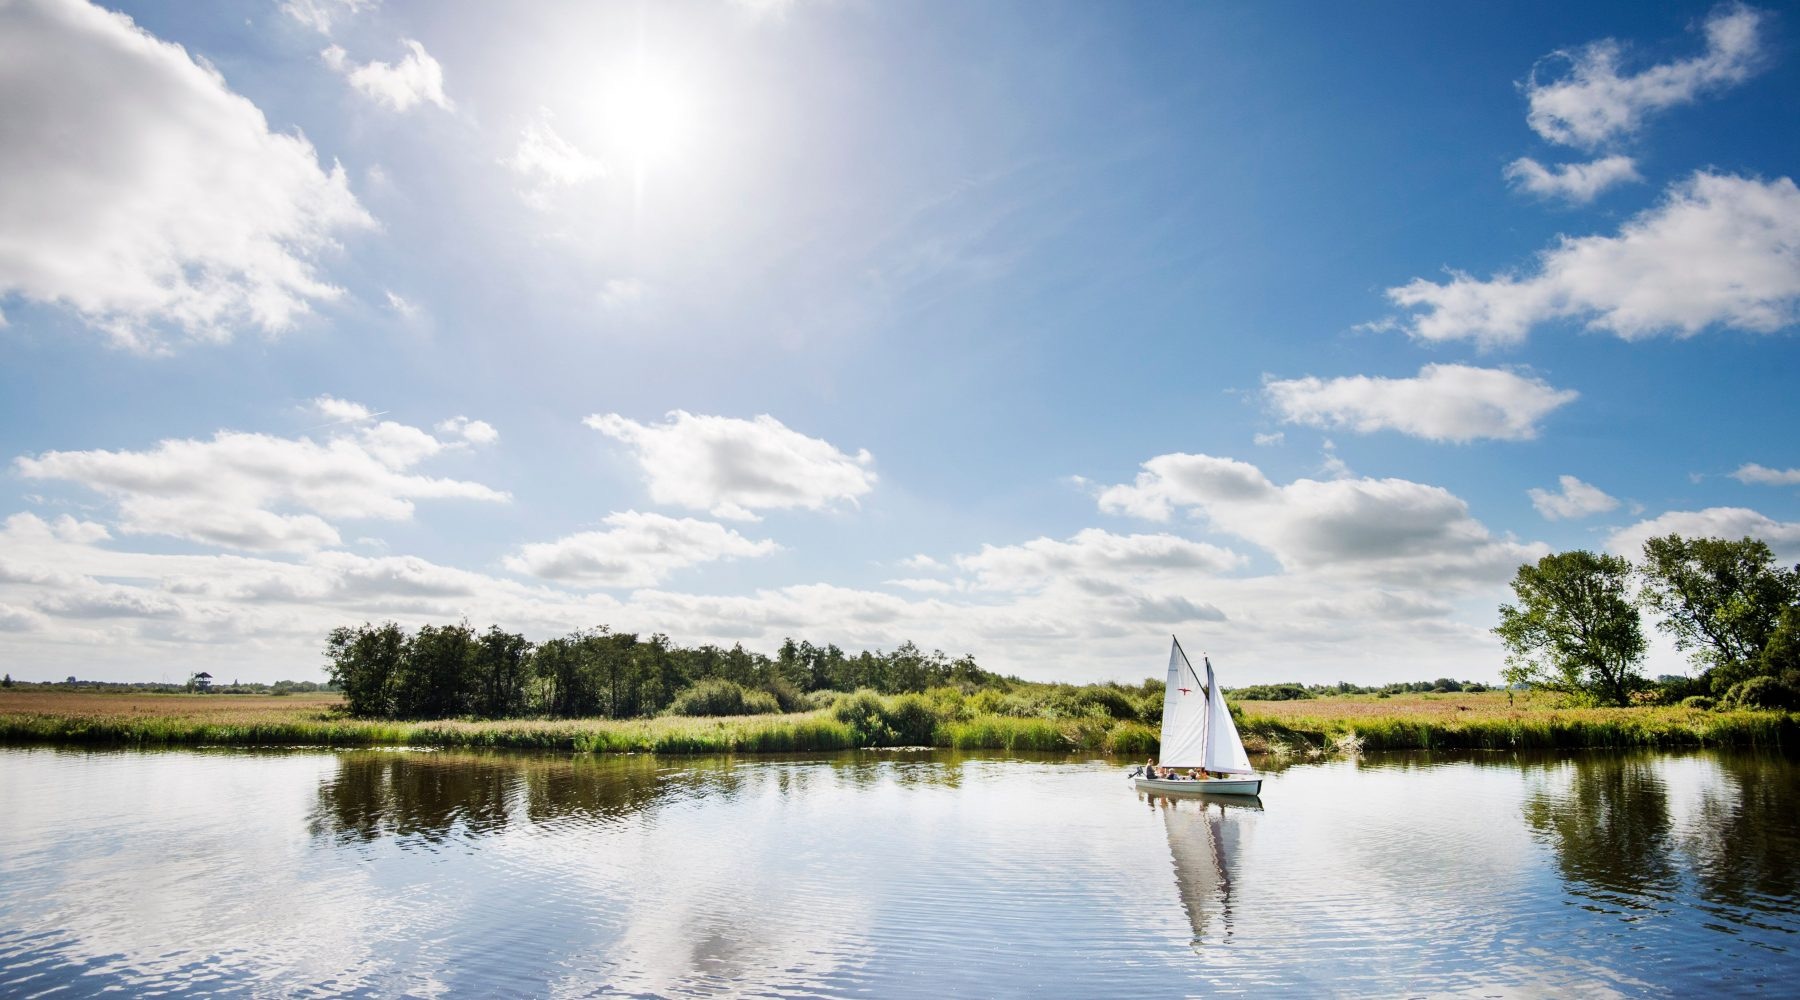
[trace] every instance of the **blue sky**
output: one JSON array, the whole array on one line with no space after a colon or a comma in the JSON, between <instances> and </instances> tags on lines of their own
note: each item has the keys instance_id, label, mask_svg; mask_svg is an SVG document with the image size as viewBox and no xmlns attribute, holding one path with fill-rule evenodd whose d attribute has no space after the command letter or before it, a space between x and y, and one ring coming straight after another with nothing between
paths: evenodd
<instances>
[{"instance_id":1,"label":"blue sky","mask_svg":"<svg viewBox=\"0 0 1800 1000\"><path fill-rule=\"evenodd\" d=\"M590 624L773 650L786 635L862 649L912 640L1034 679L1136 679L1155 674L1170 631L1213 655L1229 682L1497 678L1502 653L1488 631L1518 563L1571 546L1633 554L1651 533L1754 535L1800 559L1795 323L1800 314L1800 56L1792 11L1734 4L1287 5L736 2L488 5L354 0L94 7L68 0L19 0L0 11L0 656L19 678L317 677L327 629L364 620L496 622L539 639ZM1682 666L1659 644L1652 671Z\"/></svg>"}]
</instances>

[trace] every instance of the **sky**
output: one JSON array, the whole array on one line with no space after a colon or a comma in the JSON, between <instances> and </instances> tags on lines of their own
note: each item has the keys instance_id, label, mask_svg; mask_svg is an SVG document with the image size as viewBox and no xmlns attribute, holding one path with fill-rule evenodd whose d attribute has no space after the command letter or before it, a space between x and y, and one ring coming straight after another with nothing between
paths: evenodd
<instances>
[{"instance_id":1,"label":"sky","mask_svg":"<svg viewBox=\"0 0 1800 1000\"><path fill-rule=\"evenodd\" d=\"M0 661L16 679L321 679L326 632L365 621L495 624L540 640L592 625L773 652L786 636L857 650L913 642L1033 680L1137 680L1161 674L1170 633L1211 656L1225 683L1497 679L1505 654L1490 631L1519 564L1575 547L1635 556L1654 534L1760 536L1788 563L1800 558L1800 187L1800 18L1792 7L1702 3L1258 4L772 0L490 4L345 0L93 5L78 0L0 0ZM1681 673L1685 659L1659 639L1646 670Z\"/></svg>"}]
</instances>

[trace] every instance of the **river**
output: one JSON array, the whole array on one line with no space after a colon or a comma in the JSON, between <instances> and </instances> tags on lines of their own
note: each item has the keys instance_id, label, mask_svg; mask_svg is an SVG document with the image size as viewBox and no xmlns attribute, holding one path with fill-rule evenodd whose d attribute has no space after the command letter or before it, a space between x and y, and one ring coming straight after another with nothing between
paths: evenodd
<instances>
[{"instance_id":1,"label":"river","mask_svg":"<svg viewBox=\"0 0 1800 1000\"><path fill-rule=\"evenodd\" d=\"M797 757L661 758L394 751L106 751L0 748L0 995L367 996L664 996L1067 997L1215 995L1684 995L1706 992L1787 994L1800 976L1800 763L1753 753L1384 754L1287 768L1269 776L1261 800L1149 800L1133 792L1120 761L911 751Z\"/></svg>"}]
</instances>

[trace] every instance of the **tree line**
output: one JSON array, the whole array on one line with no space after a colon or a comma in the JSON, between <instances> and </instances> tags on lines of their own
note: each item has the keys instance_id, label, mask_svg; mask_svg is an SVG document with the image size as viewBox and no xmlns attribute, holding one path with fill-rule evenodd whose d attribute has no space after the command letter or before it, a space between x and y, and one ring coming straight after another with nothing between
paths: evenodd
<instances>
[{"instance_id":1,"label":"tree line","mask_svg":"<svg viewBox=\"0 0 1800 1000\"><path fill-rule=\"evenodd\" d=\"M979 668L972 656L951 659L941 651L925 653L908 640L892 651L848 653L835 646L786 639L775 657L745 650L742 645L681 647L660 632L646 637L601 626L536 643L492 625L480 633L467 623L424 626L412 633L392 621L333 629L326 642L330 683L343 692L348 712L357 717L392 719L579 717L632 718L676 711L688 714L736 714L740 711L794 711L808 707L813 692L870 689L887 695L949 685L967 688L1006 687L1015 682Z\"/></svg>"},{"instance_id":2,"label":"tree line","mask_svg":"<svg viewBox=\"0 0 1800 1000\"><path fill-rule=\"evenodd\" d=\"M1760 539L1688 538L1672 534L1646 540L1641 561L1580 550L1552 554L1520 567L1511 585L1517 601L1499 606L1500 622L1493 630L1507 648L1506 681L1569 693L1604 705L1686 699L1689 704L1779 708L1800 708L1800 567L1778 566L1770 547ZM1642 624L1644 611L1655 617L1655 627L1669 636L1699 670L1697 678L1666 678L1659 686L1640 674L1647 643Z\"/></svg>"}]
</instances>

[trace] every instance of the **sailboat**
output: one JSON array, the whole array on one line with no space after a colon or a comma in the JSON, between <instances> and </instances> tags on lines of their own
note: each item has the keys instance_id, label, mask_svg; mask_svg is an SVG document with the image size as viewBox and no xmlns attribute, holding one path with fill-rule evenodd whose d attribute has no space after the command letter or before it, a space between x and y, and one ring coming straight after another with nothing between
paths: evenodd
<instances>
[{"instance_id":1,"label":"sailboat","mask_svg":"<svg viewBox=\"0 0 1800 1000\"><path fill-rule=\"evenodd\" d=\"M1188 660L1177 639L1172 636L1162 720L1160 766L1165 768L1198 769L1209 775L1231 775L1197 780L1139 777L1134 780L1138 790L1162 793L1195 793L1258 796L1263 778L1251 769L1245 748L1214 677L1209 658L1203 654L1205 677L1203 682Z\"/></svg>"}]
</instances>

